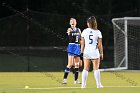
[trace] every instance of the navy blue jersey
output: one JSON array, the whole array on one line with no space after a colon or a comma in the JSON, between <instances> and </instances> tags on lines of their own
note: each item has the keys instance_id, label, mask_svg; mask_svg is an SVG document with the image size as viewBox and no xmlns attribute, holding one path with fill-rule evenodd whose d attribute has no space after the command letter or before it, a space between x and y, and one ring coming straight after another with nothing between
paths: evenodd
<instances>
[{"instance_id":1,"label":"navy blue jersey","mask_svg":"<svg viewBox=\"0 0 140 93\"><path fill-rule=\"evenodd\" d=\"M72 30L69 35L69 43L78 43L79 44L80 43L81 33L80 29L78 28L72 29L71 27Z\"/></svg>"}]
</instances>

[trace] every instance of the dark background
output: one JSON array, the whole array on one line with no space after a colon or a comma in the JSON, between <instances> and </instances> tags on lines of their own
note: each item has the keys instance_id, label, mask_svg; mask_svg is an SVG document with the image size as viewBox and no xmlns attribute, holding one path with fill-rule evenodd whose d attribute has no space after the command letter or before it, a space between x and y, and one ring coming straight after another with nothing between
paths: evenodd
<instances>
[{"instance_id":1,"label":"dark background","mask_svg":"<svg viewBox=\"0 0 140 93\"><path fill-rule=\"evenodd\" d=\"M104 37L105 37L104 42L104 46L113 45L113 37L112 24L111 19L117 17L127 17L131 16L135 17L136 16L140 16L140 1L138 0L126 0L128 1L122 0L1 0L0 10L1 12L0 17L2 18L17 14L12 10L2 5L6 4L5 3L10 6L16 10L22 12L26 11L28 7L29 10L36 11L49 14L57 15L61 15L66 17L67 19L65 20L67 24L63 25L60 25L65 28L66 30L69 26L68 22L70 17L76 17L78 22L78 26L82 31L85 27L86 29L86 18L87 18L92 15L95 15L97 19L98 23L98 27L101 31L102 32ZM64 35L65 32L60 31L58 31ZM55 22L55 18L51 19ZM82 18L79 17L83 16L82 17ZM83 25L82 23L83 21Z\"/></svg>"},{"instance_id":2,"label":"dark background","mask_svg":"<svg viewBox=\"0 0 140 93\"><path fill-rule=\"evenodd\" d=\"M63 51L65 50L68 42L66 32L66 30L69 26L69 18L74 17L76 18L78 23L77 26L82 30L86 28L86 19L92 15L96 16L98 24L98 29L101 30L103 36L104 56L104 61L101 65L101 68L106 68L113 67L114 63L114 39L113 26L111 22L112 18L128 17L140 17L140 0L0 0L0 51L1 55L0 62L0 71L37 71L35 67L43 68L44 71L58 71L63 70L66 64L67 58L67 53ZM54 63L56 68L46 68L46 65L52 66ZM52 48L55 46L60 47L65 46L61 49ZM57 65L56 60L62 65L57 67ZM10 66L7 69L6 66ZM47 62L52 62L51 64Z\"/></svg>"},{"instance_id":3,"label":"dark background","mask_svg":"<svg viewBox=\"0 0 140 93\"><path fill-rule=\"evenodd\" d=\"M126 0L128 1L122 0L1 0L0 10L1 12L0 17L3 17L8 16L14 14L13 12L9 10L4 7L2 7L2 2L8 3L10 5L16 9L20 11L25 11L27 7L32 10L49 13L55 13L55 14L76 16L81 15L90 15L86 12L90 12L96 15L107 16L114 16L118 17L125 16L140 16L140 1L138 0ZM135 14L130 14L134 12L135 10Z\"/></svg>"}]
</instances>

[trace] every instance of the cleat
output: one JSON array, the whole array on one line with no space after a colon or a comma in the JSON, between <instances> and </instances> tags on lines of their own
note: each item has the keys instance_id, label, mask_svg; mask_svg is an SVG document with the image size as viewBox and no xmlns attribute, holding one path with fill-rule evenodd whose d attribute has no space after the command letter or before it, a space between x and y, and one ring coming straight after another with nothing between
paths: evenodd
<instances>
[{"instance_id":1,"label":"cleat","mask_svg":"<svg viewBox=\"0 0 140 93\"><path fill-rule=\"evenodd\" d=\"M79 80L75 80L74 83L75 84L81 84Z\"/></svg>"},{"instance_id":2,"label":"cleat","mask_svg":"<svg viewBox=\"0 0 140 93\"><path fill-rule=\"evenodd\" d=\"M87 87L83 86L81 88L83 89Z\"/></svg>"},{"instance_id":3,"label":"cleat","mask_svg":"<svg viewBox=\"0 0 140 93\"><path fill-rule=\"evenodd\" d=\"M67 84L67 80L65 78L62 83L63 84Z\"/></svg>"},{"instance_id":4,"label":"cleat","mask_svg":"<svg viewBox=\"0 0 140 93\"><path fill-rule=\"evenodd\" d=\"M87 85L82 85L81 87L82 89L87 87L85 86Z\"/></svg>"},{"instance_id":5,"label":"cleat","mask_svg":"<svg viewBox=\"0 0 140 93\"><path fill-rule=\"evenodd\" d=\"M103 85L97 85L97 88L103 88Z\"/></svg>"}]
</instances>

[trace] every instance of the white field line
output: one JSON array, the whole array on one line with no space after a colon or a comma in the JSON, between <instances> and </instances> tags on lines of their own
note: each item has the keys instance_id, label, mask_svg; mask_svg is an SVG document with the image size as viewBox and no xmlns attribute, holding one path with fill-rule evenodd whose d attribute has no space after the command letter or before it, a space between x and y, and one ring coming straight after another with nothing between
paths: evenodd
<instances>
[{"instance_id":1,"label":"white field line","mask_svg":"<svg viewBox=\"0 0 140 93\"><path fill-rule=\"evenodd\" d=\"M62 89L81 89L81 87L48 87L44 88L46 87L42 88L32 88L28 87L30 88L0 88L0 90L4 90L2 89L7 90L12 90L16 89L20 90L21 89L34 90L49 90ZM140 88L140 86L104 86L104 88ZM92 89L93 88L93 89L97 87L86 87L85 89Z\"/></svg>"},{"instance_id":2,"label":"white field line","mask_svg":"<svg viewBox=\"0 0 140 93\"><path fill-rule=\"evenodd\" d=\"M58 89L74 89L78 88L77 89L82 87L50 87L48 88L23 88L26 89L45 89L49 90Z\"/></svg>"},{"instance_id":3,"label":"white field line","mask_svg":"<svg viewBox=\"0 0 140 93\"><path fill-rule=\"evenodd\" d=\"M40 89L40 90L44 89L48 90L61 89L81 89L81 87L52 87L48 88L23 88L24 89L28 89L39 90ZM140 88L140 86L104 86L104 88L126 88L124 87L128 88L132 88L130 87L136 88ZM87 87L87 89L95 88L97 87Z\"/></svg>"},{"instance_id":4,"label":"white field line","mask_svg":"<svg viewBox=\"0 0 140 93\"><path fill-rule=\"evenodd\" d=\"M131 87L137 88L138 87L139 89L140 86L103 86L106 87L114 88L112 87L116 88L121 87L119 88L123 87L122 88L126 87L130 88Z\"/></svg>"}]
</instances>

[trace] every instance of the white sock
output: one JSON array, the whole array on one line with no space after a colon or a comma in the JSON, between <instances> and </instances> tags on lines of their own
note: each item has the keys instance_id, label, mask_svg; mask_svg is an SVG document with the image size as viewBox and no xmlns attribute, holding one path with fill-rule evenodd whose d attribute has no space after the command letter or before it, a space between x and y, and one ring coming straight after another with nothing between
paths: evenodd
<instances>
[{"instance_id":1,"label":"white sock","mask_svg":"<svg viewBox=\"0 0 140 93\"><path fill-rule=\"evenodd\" d=\"M98 70L94 70L94 76L96 81L96 85L100 85L100 71Z\"/></svg>"},{"instance_id":2,"label":"white sock","mask_svg":"<svg viewBox=\"0 0 140 93\"><path fill-rule=\"evenodd\" d=\"M100 70L98 68L99 78L99 84L102 85L101 83L100 74Z\"/></svg>"},{"instance_id":3,"label":"white sock","mask_svg":"<svg viewBox=\"0 0 140 93\"><path fill-rule=\"evenodd\" d=\"M82 75L82 87L86 87L86 82L88 75L88 71L84 70L83 70Z\"/></svg>"}]
</instances>

